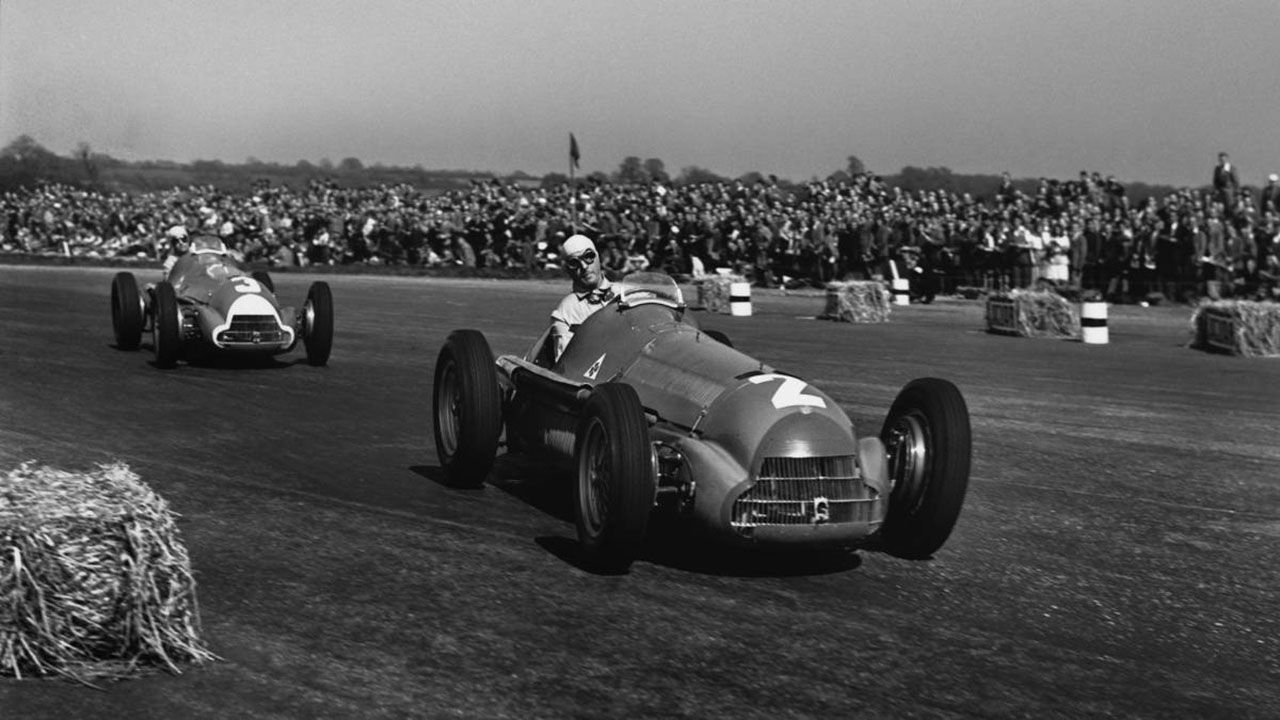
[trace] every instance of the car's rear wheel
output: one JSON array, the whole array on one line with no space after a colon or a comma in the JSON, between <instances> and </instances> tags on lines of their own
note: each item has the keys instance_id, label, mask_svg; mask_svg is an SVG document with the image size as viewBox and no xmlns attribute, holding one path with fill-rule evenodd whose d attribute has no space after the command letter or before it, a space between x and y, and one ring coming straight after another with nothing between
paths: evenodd
<instances>
[{"instance_id":1,"label":"car's rear wheel","mask_svg":"<svg viewBox=\"0 0 1280 720\"><path fill-rule=\"evenodd\" d=\"M167 369L175 367L179 356L179 347L181 335L181 319L174 288L168 281L162 281L154 288L154 300L152 304L153 320L153 345L155 353L155 363L158 368Z\"/></svg>"},{"instance_id":2,"label":"car's rear wheel","mask_svg":"<svg viewBox=\"0 0 1280 720\"><path fill-rule=\"evenodd\" d=\"M653 507L656 491L652 465L653 461L647 423L639 397L634 388L623 383L605 383L596 387L588 401L576 435L575 456L576 480L574 487L575 525L586 563L593 570L614 573L626 572L638 555Z\"/></svg>"},{"instance_id":3,"label":"car's rear wheel","mask_svg":"<svg viewBox=\"0 0 1280 720\"><path fill-rule=\"evenodd\" d=\"M503 424L500 389L493 355L482 333L474 330L457 330L450 334L438 355L434 375L433 400L434 434L438 456L448 482L459 487L481 487L493 465Z\"/></svg>"},{"instance_id":4,"label":"car's rear wheel","mask_svg":"<svg viewBox=\"0 0 1280 720\"><path fill-rule=\"evenodd\" d=\"M275 293L275 288L273 280L267 271L259 270L251 271L251 277L273 294Z\"/></svg>"},{"instance_id":5,"label":"car's rear wheel","mask_svg":"<svg viewBox=\"0 0 1280 720\"><path fill-rule=\"evenodd\" d=\"M328 284L318 280L311 285L302 312L303 318L303 337L308 363L313 366L322 366L327 364L331 353L334 327L332 294Z\"/></svg>"},{"instance_id":6,"label":"car's rear wheel","mask_svg":"<svg viewBox=\"0 0 1280 720\"><path fill-rule=\"evenodd\" d=\"M937 378L921 378L908 383L896 398L886 418L881 434L888 456L889 473L893 484L887 515L881 531L885 550L896 556L914 559L928 558L943 545L951 533L962 507L969 477L971 456L971 432L969 414L963 396L953 383Z\"/></svg>"},{"instance_id":7,"label":"car's rear wheel","mask_svg":"<svg viewBox=\"0 0 1280 720\"><path fill-rule=\"evenodd\" d=\"M131 272L120 272L115 275L112 285L112 314L113 330L117 347L122 350L135 350L140 346L143 324L143 313L137 281Z\"/></svg>"}]
</instances>

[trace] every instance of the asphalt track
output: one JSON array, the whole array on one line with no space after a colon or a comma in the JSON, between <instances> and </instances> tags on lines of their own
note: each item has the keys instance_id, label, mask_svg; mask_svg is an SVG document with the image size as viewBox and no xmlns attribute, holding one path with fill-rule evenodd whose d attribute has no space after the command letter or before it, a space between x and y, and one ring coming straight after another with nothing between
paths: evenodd
<instances>
[{"instance_id":1,"label":"asphalt track","mask_svg":"<svg viewBox=\"0 0 1280 720\"><path fill-rule=\"evenodd\" d=\"M931 561L911 562L871 552L815 558L748 555L700 546L677 533L659 532L629 576L601 577L575 566L566 486L537 467L503 459L484 489L464 492L441 484L429 425L433 358L446 334L459 326L481 329L497 352L520 351L535 338L562 286L552 283L331 276L338 324L330 367L309 368L298 352L269 367L189 366L157 371L149 353L114 350L109 317L109 270L0 267L0 468L31 458L72 470L116 458L127 462L175 507L198 577L205 637L223 662L89 689L63 681L0 681L0 716L5 718L126 717L1116 717L1275 718L1280 709L1280 361L1211 355L1188 349L1187 308L1112 308L1110 346L985 335L977 302L902 308L888 325L860 326L814 321L820 298L756 294L753 318L698 315L704 327L725 330L740 348L822 387L846 407L864 432L875 433L897 389L917 375L949 377L966 393L975 432L973 477L965 510L949 543ZM311 276L278 275L283 298L301 302Z\"/></svg>"}]
</instances>

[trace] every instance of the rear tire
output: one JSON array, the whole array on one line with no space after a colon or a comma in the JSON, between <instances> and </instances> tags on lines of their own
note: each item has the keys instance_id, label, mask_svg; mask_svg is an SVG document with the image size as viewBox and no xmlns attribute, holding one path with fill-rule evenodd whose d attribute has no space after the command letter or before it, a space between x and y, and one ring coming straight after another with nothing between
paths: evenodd
<instances>
[{"instance_id":1,"label":"rear tire","mask_svg":"<svg viewBox=\"0 0 1280 720\"><path fill-rule=\"evenodd\" d=\"M328 283L321 281L311 284L303 310L303 337L308 363L313 366L323 366L327 364L331 353L334 325L332 296Z\"/></svg>"},{"instance_id":2,"label":"rear tire","mask_svg":"<svg viewBox=\"0 0 1280 720\"><path fill-rule=\"evenodd\" d=\"M482 333L465 329L455 331L449 335L438 356L434 374L433 399L434 436L439 459L449 484L460 487L480 488L493 466L503 425L501 392L492 352Z\"/></svg>"},{"instance_id":3,"label":"rear tire","mask_svg":"<svg viewBox=\"0 0 1280 720\"><path fill-rule=\"evenodd\" d=\"M163 281L155 286L153 308L153 342L156 366L163 369L175 368L179 356L181 333L181 318L173 286L167 281Z\"/></svg>"},{"instance_id":4,"label":"rear tire","mask_svg":"<svg viewBox=\"0 0 1280 720\"><path fill-rule=\"evenodd\" d=\"M113 329L117 348L130 351L137 350L140 345L143 325L143 314L138 285L134 276L128 272L120 272L115 275L112 285L112 315Z\"/></svg>"},{"instance_id":5,"label":"rear tire","mask_svg":"<svg viewBox=\"0 0 1280 720\"><path fill-rule=\"evenodd\" d=\"M967 488L971 459L971 428L966 402L954 384L938 378L921 378L908 383L896 398L886 418L881 435L887 450L890 476L894 484L881 534L885 550L896 556L912 559L927 559L942 546L950 535L962 507Z\"/></svg>"},{"instance_id":6,"label":"rear tire","mask_svg":"<svg viewBox=\"0 0 1280 720\"><path fill-rule=\"evenodd\" d=\"M578 536L586 565L595 571L609 573L625 573L639 554L653 507L656 492L648 427L638 394L632 386L620 383L605 383L596 387L588 401L577 432L575 454L574 510Z\"/></svg>"},{"instance_id":7,"label":"rear tire","mask_svg":"<svg viewBox=\"0 0 1280 720\"><path fill-rule=\"evenodd\" d=\"M271 277L267 271L259 270L251 271L251 277L273 294L275 293L275 287Z\"/></svg>"}]
</instances>

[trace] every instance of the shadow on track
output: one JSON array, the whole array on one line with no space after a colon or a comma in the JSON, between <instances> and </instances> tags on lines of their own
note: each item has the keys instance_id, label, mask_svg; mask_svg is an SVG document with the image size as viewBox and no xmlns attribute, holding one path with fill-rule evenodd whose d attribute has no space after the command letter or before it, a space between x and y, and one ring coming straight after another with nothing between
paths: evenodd
<instances>
[{"instance_id":1,"label":"shadow on track","mask_svg":"<svg viewBox=\"0 0 1280 720\"><path fill-rule=\"evenodd\" d=\"M180 362L192 367L223 370L260 369L277 370L307 364L304 357L294 357L283 361L280 356L272 355L201 353L180 356ZM117 352L128 353L145 353L150 356L146 361L151 367L159 369L156 363L153 345L144 343L136 350L124 349L112 342L106 345Z\"/></svg>"},{"instance_id":2,"label":"shadow on track","mask_svg":"<svg viewBox=\"0 0 1280 720\"><path fill-rule=\"evenodd\" d=\"M785 551L733 547L718 541L684 519L656 514L652 518L638 561L698 574L738 577L777 577L821 575L848 571L859 567L863 561L857 552L844 549ZM546 535L533 538L539 546L562 561L586 572L598 574L584 563L577 540L572 536L574 523L572 494L569 483L561 474L518 456L499 456L486 484L567 525L570 536ZM449 484L440 466L414 465L409 470L454 492L471 494L484 491L457 488Z\"/></svg>"}]
</instances>

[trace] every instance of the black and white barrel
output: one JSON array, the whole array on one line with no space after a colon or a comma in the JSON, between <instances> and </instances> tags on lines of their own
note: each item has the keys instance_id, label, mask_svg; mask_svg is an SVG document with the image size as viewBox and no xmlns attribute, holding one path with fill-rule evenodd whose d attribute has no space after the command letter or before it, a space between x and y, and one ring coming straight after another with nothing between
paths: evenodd
<instances>
[{"instance_id":1,"label":"black and white barrel","mask_svg":"<svg viewBox=\"0 0 1280 720\"><path fill-rule=\"evenodd\" d=\"M908 278L892 278L891 284L894 305L910 305L910 286Z\"/></svg>"},{"instance_id":2,"label":"black and white barrel","mask_svg":"<svg viewBox=\"0 0 1280 720\"><path fill-rule=\"evenodd\" d=\"M1108 324L1107 320L1108 314L1107 302L1082 302L1081 307L1081 338L1084 344L1108 344L1109 340Z\"/></svg>"},{"instance_id":3,"label":"black and white barrel","mask_svg":"<svg viewBox=\"0 0 1280 720\"><path fill-rule=\"evenodd\" d=\"M751 295L751 287L749 282L732 282L729 288L730 312L731 316L752 316Z\"/></svg>"}]
</instances>

